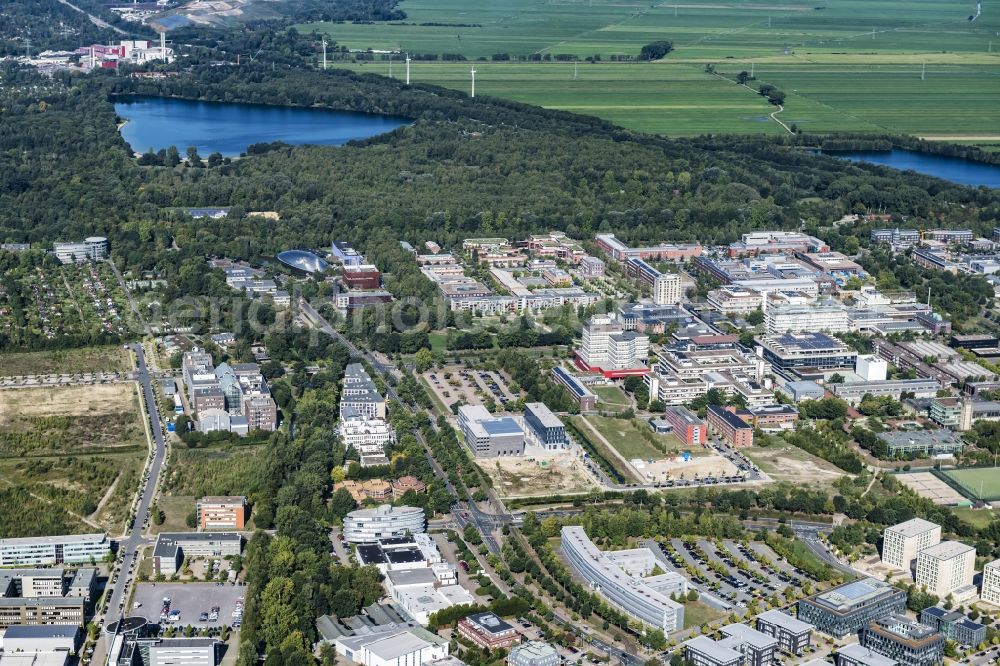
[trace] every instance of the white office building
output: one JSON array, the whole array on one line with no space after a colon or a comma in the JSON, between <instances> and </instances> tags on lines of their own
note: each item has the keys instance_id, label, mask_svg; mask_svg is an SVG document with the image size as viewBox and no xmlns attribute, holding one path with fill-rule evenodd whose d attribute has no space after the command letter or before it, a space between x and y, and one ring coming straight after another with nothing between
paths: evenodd
<instances>
[{"instance_id":1,"label":"white office building","mask_svg":"<svg viewBox=\"0 0 1000 666\"><path fill-rule=\"evenodd\" d=\"M372 543L385 538L419 534L426 531L426 519L423 509L416 507L402 506L396 507L386 504L373 509L361 509L351 512L345 517L343 533L346 541L352 543Z\"/></svg>"},{"instance_id":2,"label":"white office building","mask_svg":"<svg viewBox=\"0 0 1000 666\"><path fill-rule=\"evenodd\" d=\"M338 654L355 663L367 666L416 666L448 656L449 650L447 641L432 633L419 627L406 627L395 625L373 627L371 631L351 636L344 636L335 640L335 648Z\"/></svg>"},{"instance_id":3,"label":"white office building","mask_svg":"<svg viewBox=\"0 0 1000 666\"><path fill-rule=\"evenodd\" d=\"M844 332L849 330L846 307L838 304L830 303L826 304L798 305L785 305L768 307L765 313L765 323L769 335L791 332L812 331Z\"/></svg>"},{"instance_id":4,"label":"white office building","mask_svg":"<svg viewBox=\"0 0 1000 666\"><path fill-rule=\"evenodd\" d=\"M867 382L880 382L887 380L888 370L888 362L874 355L859 355L856 361L855 372Z\"/></svg>"},{"instance_id":5,"label":"white office building","mask_svg":"<svg viewBox=\"0 0 1000 666\"><path fill-rule=\"evenodd\" d=\"M630 575L611 557L599 550L580 526L563 526L561 533L561 543L563 552L573 569L604 597L626 614L650 626L668 633L683 627L684 607L650 585L643 578Z\"/></svg>"},{"instance_id":6,"label":"white office building","mask_svg":"<svg viewBox=\"0 0 1000 666\"><path fill-rule=\"evenodd\" d=\"M906 571L910 570L911 564L920 551L940 543L941 539L941 526L921 518L915 518L908 521L886 528L883 535L883 545L882 562L889 566Z\"/></svg>"},{"instance_id":7,"label":"white office building","mask_svg":"<svg viewBox=\"0 0 1000 666\"><path fill-rule=\"evenodd\" d=\"M982 601L991 604L1000 608L1000 558L991 562L987 563L984 567L982 578L982 587L980 597Z\"/></svg>"},{"instance_id":8,"label":"white office building","mask_svg":"<svg viewBox=\"0 0 1000 666\"><path fill-rule=\"evenodd\" d=\"M108 256L109 248L108 239L104 237L95 236L87 238L80 242L58 242L53 245L55 255L60 262L64 264L102 259Z\"/></svg>"},{"instance_id":9,"label":"white office building","mask_svg":"<svg viewBox=\"0 0 1000 666\"><path fill-rule=\"evenodd\" d=\"M961 588L972 585L975 568L976 549L971 546L957 541L945 541L920 551L917 555L916 584L925 588L929 592L943 598Z\"/></svg>"},{"instance_id":10,"label":"white office building","mask_svg":"<svg viewBox=\"0 0 1000 666\"><path fill-rule=\"evenodd\" d=\"M62 564L82 564L100 561L111 552L111 544L105 533L0 539L0 567L49 565Z\"/></svg>"},{"instance_id":11,"label":"white office building","mask_svg":"<svg viewBox=\"0 0 1000 666\"><path fill-rule=\"evenodd\" d=\"M149 648L149 666L217 666L218 662L219 642L212 638L163 638Z\"/></svg>"},{"instance_id":12,"label":"white office building","mask_svg":"<svg viewBox=\"0 0 1000 666\"><path fill-rule=\"evenodd\" d=\"M345 447L352 447L359 452L362 458L370 456L384 456L388 445L393 442L393 433L391 427L385 420L377 418L366 418L355 413L354 418L345 417L340 426L340 435Z\"/></svg>"},{"instance_id":13,"label":"white office building","mask_svg":"<svg viewBox=\"0 0 1000 666\"><path fill-rule=\"evenodd\" d=\"M681 281L679 275L672 273L660 274L660 275L654 279L652 293L654 304L661 305L674 305L679 303L681 299Z\"/></svg>"}]
</instances>

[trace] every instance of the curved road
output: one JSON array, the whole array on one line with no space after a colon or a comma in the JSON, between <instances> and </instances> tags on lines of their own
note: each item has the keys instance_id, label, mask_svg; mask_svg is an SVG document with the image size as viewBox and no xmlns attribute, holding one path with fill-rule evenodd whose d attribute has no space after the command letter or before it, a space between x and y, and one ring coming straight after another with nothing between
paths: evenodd
<instances>
[{"instance_id":1,"label":"curved road","mask_svg":"<svg viewBox=\"0 0 1000 666\"><path fill-rule=\"evenodd\" d=\"M142 345L137 343L128 346L136 356L136 378L141 384L155 447L154 456L144 485L140 491L140 496L134 519L127 535L119 541L118 554L121 563L118 569L118 579L113 588L107 606L105 620L109 623L127 615L129 609L119 608L125 601L125 596L134 574L133 565L136 561L136 554L139 547L146 544L142 534L144 520L152 500L158 479L166 454L165 442L160 418ZM110 637L106 645L110 647Z\"/></svg>"}]
</instances>

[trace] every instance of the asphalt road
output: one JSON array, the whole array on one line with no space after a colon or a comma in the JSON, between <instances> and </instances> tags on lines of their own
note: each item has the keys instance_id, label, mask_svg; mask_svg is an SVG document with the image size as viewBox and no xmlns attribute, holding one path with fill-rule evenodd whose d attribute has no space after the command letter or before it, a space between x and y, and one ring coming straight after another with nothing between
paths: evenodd
<instances>
[{"instance_id":1,"label":"asphalt road","mask_svg":"<svg viewBox=\"0 0 1000 666\"><path fill-rule=\"evenodd\" d=\"M142 534L144 520L152 500L156 485L166 454L165 442L160 418L143 350L141 344L133 344L129 347L136 355L136 378L141 383L155 448L153 460L141 492L134 520L127 536L119 541L118 554L120 565L117 569L118 579L113 586L105 617L106 622L110 623L127 615L130 609L123 608L126 593L135 575L136 553L138 548L146 543ZM106 641L110 646L110 636Z\"/></svg>"}]
</instances>

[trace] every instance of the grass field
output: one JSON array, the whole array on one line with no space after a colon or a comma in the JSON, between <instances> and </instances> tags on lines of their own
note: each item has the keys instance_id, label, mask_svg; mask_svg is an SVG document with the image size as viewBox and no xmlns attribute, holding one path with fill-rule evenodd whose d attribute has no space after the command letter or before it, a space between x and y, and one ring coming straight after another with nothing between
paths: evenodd
<instances>
[{"instance_id":1,"label":"grass field","mask_svg":"<svg viewBox=\"0 0 1000 666\"><path fill-rule=\"evenodd\" d=\"M690 448L685 446L678 438L672 435L655 434L643 423L635 419L617 419L593 415L586 417L624 457L630 460L638 458L643 460L658 459L675 455ZM696 455L704 451L702 448L690 451Z\"/></svg>"},{"instance_id":2,"label":"grass field","mask_svg":"<svg viewBox=\"0 0 1000 666\"><path fill-rule=\"evenodd\" d=\"M699 627L704 624L718 619L724 616L724 612L714 608L703 602L700 601L684 602L684 628L693 627Z\"/></svg>"},{"instance_id":3,"label":"grass field","mask_svg":"<svg viewBox=\"0 0 1000 666\"><path fill-rule=\"evenodd\" d=\"M967 496L988 501L994 501L1000 499L1000 468L988 467L984 468L972 468L948 470L943 470L942 474L955 484L964 489Z\"/></svg>"},{"instance_id":4,"label":"grass field","mask_svg":"<svg viewBox=\"0 0 1000 666\"><path fill-rule=\"evenodd\" d=\"M819 486L832 486L833 482L846 474L839 468L797 447L786 444L767 447L750 447L743 452L765 473L776 481L782 481L814 487Z\"/></svg>"},{"instance_id":5,"label":"grass field","mask_svg":"<svg viewBox=\"0 0 1000 666\"><path fill-rule=\"evenodd\" d=\"M628 398L622 390L616 386L591 386L593 392L598 396L599 400L600 406L606 409L626 408L631 404Z\"/></svg>"},{"instance_id":6,"label":"grass field","mask_svg":"<svg viewBox=\"0 0 1000 666\"><path fill-rule=\"evenodd\" d=\"M951 507L951 511L961 520L975 529L981 529L987 527L997 515L994 511L973 509L969 507Z\"/></svg>"},{"instance_id":7,"label":"grass field","mask_svg":"<svg viewBox=\"0 0 1000 666\"><path fill-rule=\"evenodd\" d=\"M52 532L64 524L92 530L98 527L117 535L123 526L148 450L142 415L134 385L129 384L0 390L0 488L18 501L0 501L0 532L9 536L26 529L32 533Z\"/></svg>"},{"instance_id":8,"label":"grass field","mask_svg":"<svg viewBox=\"0 0 1000 666\"><path fill-rule=\"evenodd\" d=\"M128 354L120 345L37 352L9 353L0 355L0 376L17 376L35 374L74 374L94 372L127 372L130 368Z\"/></svg>"},{"instance_id":9,"label":"grass field","mask_svg":"<svg viewBox=\"0 0 1000 666\"><path fill-rule=\"evenodd\" d=\"M702 0L657 4L628 0L504 0L470 4L461 0L404 0L399 6L409 14L405 21L386 24L310 24L297 27L304 32L319 31L349 49L393 52L392 77L406 76L402 53L458 54L476 63L476 94L504 97L542 106L598 116L635 130L680 136L712 132L779 133L786 131L767 116L777 108L732 81L741 70L753 70L758 83L771 83L787 93L785 109L778 117L807 131L900 131L933 138L975 137L977 142L997 143L1000 131L1000 14L988 11L971 23L975 2L936 0L834 0L820 5L804 0L763 3L756 0ZM469 91L471 63L415 60L410 66L411 80ZM676 49L659 63L609 62L616 57L637 55L643 43L671 39ZM347 64L351 69L390 75L389 54L378 53L371 62ZM515 62L533 55L537 57L573 56L581 59L599 55L601 62ZM498 52L512 55L513 62L491 61ZM716 75L705 72L706 63L715 65Z\"/></svg>"}]
</instances>

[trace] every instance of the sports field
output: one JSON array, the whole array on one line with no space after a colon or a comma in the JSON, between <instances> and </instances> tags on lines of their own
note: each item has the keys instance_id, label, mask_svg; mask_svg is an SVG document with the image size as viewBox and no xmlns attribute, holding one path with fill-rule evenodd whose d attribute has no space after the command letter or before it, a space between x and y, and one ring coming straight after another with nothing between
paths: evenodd
<instances>
[{"instance_id":1,"label":"sports field","mask_svg":"<svg viewBox=\"0 0 1000 666\"><path fill-rule=\"evenodd\" d=\"M973 468L946 470L939 472L955 485L960 487L968 497L988 501L995 501L1000 500L1000 468L991 467Z\"/></svg>"},{"instance_id":2,"label":"sports field","mask_svg":"<svg viewBox=\"0 0 1000 666\"><path fill-rule=\"evenodd\" d=\"M468 62L412 61L411 80L470 91L472 63L476 69L476 92L601 117L635 130L680 136L708 133L779 133L787 131L768 115L778 109L734 80L741 71L752 71L757 80L750 85L773 84L786 93L785 109L777 117L806 131L899 131L937 139L970 140L987 144L1000 139L1000 12L987 12L971 23L975 2L932 0L831 0L820 4L799 0L777 2L696 0L657 4L619 0L501 0L491 3L469 3L462 0L403 0L400 7L409 14L405 21L386 24L310 24L297 27L304 32L319 31L352 50L376 49L373 62L345 64L351 69L389 75L399 79L406 76L401 54L458 54ZM657 63L609 62L617 56L636 56L644 43L667 39L676 49ZM546 62L517 62L518 57L552 58ZM494 61L495 54L508 54L513 62ZM559 57L575 56L582 62L559 61ZM600 63L582 61L600 55ZM705 72L709 62L716 72Z\"/></svg>"}]
</instances>

